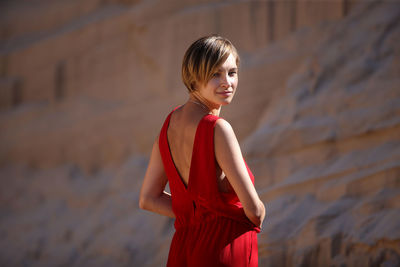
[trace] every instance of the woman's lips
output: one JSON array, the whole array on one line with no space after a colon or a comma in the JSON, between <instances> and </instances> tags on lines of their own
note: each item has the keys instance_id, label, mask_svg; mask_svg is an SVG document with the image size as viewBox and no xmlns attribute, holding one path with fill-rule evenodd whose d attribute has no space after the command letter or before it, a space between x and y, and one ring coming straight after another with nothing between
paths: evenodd
<instances>
[{"instance_id":1,"label":"woman's lips","mask_svg":"<svg viewBox=\"0 0 400 267\"><path fill-rule=\"evenodd\" d=\"M224 96L229 96L233 94L233 92L231 91L226 91L222 92L218 92L217 94Z\"/></svg>"}]
</instances>

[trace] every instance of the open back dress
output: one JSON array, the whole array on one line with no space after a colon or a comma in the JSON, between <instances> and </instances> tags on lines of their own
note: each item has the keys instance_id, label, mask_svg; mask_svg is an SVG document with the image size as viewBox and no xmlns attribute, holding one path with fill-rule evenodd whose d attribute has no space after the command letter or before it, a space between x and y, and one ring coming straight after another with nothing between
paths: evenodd
<instances>
[{"instance_id":1,"label":"open back dress","mask_svg":"<svg viewBox=\"0 0 400 267\"><path fill-rule=\"evenodd\" d=\"M167 266L172 267L229 266L242 267L249 266L253 267L258 266L258 254L257 235L260 231L259 227L255 226L245 215L242 204L234 192L226 193L219 191L217 182L216 169L217 164L214 151L214 129L218 116L207 114L198 123L193 146L188 185L186 187L176 168L171 153L168 141L167 134L172 111L165 120L159 136L159 147L165 171L168 179L172 200L172 208L176 218L174 223L175 231L170 247ZM247 169L253 183L255 178L246 164Z\"/></svg>"}]
</instances>

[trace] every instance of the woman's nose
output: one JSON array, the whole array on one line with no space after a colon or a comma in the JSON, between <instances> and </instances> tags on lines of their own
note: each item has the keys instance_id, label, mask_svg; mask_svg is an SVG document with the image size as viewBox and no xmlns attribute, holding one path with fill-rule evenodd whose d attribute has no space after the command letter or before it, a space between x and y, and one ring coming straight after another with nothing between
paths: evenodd
<instances>
[{"instance_id":1,"label":"woman's nose","mask_svg":"<svg viewBox=\"0 0 400 267\"><path fill-rule=\"evenodd\" d=\"M230 86L230 82L228 74L224 74L226 75L222 75L221 80L221 86L229 87Z\"/></svg>"}]
</instances>

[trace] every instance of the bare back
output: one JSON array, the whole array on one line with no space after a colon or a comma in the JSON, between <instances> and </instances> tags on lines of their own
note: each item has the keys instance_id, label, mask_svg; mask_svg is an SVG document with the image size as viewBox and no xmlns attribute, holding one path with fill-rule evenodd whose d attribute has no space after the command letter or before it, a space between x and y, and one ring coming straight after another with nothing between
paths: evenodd
<instances>
[{"instance_id":1,"label":"bare back","mask_svg":"<svg viewBox=\"0 0 400 267\"><path fill-rule=\"evenodd\" d=\"M168 142L174 164L185 185L187 186L189 182L189 175L194 142L197 127L204 114L192 110L183 106L175 110L171 116L171 117L167 133ZM219 189L222 192L228 192L233 190L224 174L216 162L216 167L217 171L216 175Z\"/></svg>"},{"instance_id":2,"label":"bare back","mask_svg":"<svg viewBox=\"0 0 400 267\"><path fill-rule=\"evenodd\" d=\"M202 119L201 114L197 114L193 112L187 111L181 107L176 110L172 114L167 132L168 141L173 161L177 170L186 186L188 185L191 160L194 141L196 131L198 122Z\"/></svg>"}]
</instances>

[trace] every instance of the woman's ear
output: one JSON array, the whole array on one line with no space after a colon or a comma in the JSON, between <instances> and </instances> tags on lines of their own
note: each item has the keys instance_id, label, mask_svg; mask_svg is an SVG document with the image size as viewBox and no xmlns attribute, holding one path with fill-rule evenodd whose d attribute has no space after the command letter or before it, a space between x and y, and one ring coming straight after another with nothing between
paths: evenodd
<instances>
[{"instance_id":1,"label":"woman's ear","mask_svg":"<svg viewBox=\"0 0 400 267\"><path fill-rule=\"evenodd\" d=\"M197 86L195 81L194 80L191 84L191 89L192 91L196 91L197 90Z\"/></svg>"}]
</instances>

